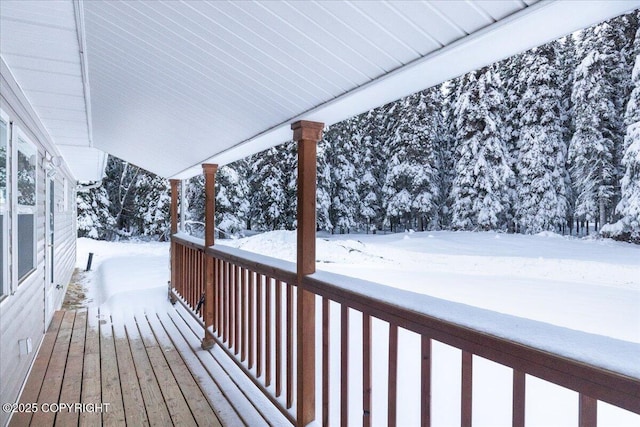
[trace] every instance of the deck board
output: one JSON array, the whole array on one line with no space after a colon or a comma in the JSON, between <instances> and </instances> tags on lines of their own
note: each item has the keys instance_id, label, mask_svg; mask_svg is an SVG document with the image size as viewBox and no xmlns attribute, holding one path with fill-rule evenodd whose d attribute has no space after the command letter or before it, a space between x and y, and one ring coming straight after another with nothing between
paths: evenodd
<instances>
[{"instance_id":1,"label":"deck board","mask_svg":"<svg viewBox=\"0 0 640 427\"><path fill-rule=\"evenodd\" d=\"M110 316L104 316L106 322L100 324L101 385L103 402L109 403L109 409L102 414L104 424L111 426L125 426L124 407L117 360L114 340Z\"/></svg>"},{"instance_id":2,"label":"deck board","mask_svg":"<svg viewBox=\"0 0 640 427\"><path fill-rule=\"evenodd\" d=\"M134 425L138 426L149 425L149 423L143 400L133 359L130 348L129 342L124 325L114 322L113 326L115 337L115 343L119 375L125 414L126 424L129 426Z\"/></svg>"},{"instance_id":3,"label":"deck board","mask_svg":"<svg viewBox=\"0 0 640 427\"><path fill-rule=\"evenodd\" d=\"M41 389L37 401L41 409L46 405L59 402L60 392L65 371L67 358L76 312L70 311L65 313L60 326ZM46 426L54 424L56 413L51 411L38 410L33 416L31 422L32 425Z\"/></svg>"},{"instance_id":4,"label":"deck board","mask_svg":"<svg viewBox=\"0 0 640 427\"><path fill-rule=\"evenodd\" d=\"M170 352L171 348L160 347L148 323L146 322L138 322L138 326L152 367L161 390L172 420L174 424L186 426L196 426L195 420L178 384L169 366L164 354L165 350Z\"/></svg>"},{"instance_id":5,"label":"deck board","mask_svg":"<svg viewBox=\"0 0 640 427\"><path fill-rule=\"evenodd\" d=\"M149 323L158 342L164 350L164 354L170 368L183 393L191 397L187 402L195 421L197 425L201 426L205 425L213 427L221 426L213 410L193 376L189 370L180 354L176 349L171 339L168 335L163 325L157 316L148 316Z\"/></svg>"},{"instance_id":6,"label":"deck board","mask_svg":"<svg viewBox=\"0 0 640 427\"><path fill-rule=\"evenodd\" d=\"M132 356L135 366L141 392L149 421L151 425L171 425L172 423L167 407L164 403L163 396L154 373L143 342L141 338L137 327L127 328L127 334L129 338Z\"/></svg>"},{"instance_id":7,"label":"deck board","mask_svg":"<svg viewBox=\"0 0 640 427\"><path fill-rule=\"evenodd\" d=\"M97 308L89 308L87 312L87 321L85 337L84 356L81 396L80 402L91 405L96 405L102 402L101 386L100 363L99 324L99 313ZM98 411L83 411L79 413L80 425L90 427L98 427L102 425L102 413Z\"/></svg>"},{"instance_id":8,"label":"deck board","mask_svg":"<svg viewBox=\"0 0 640 427\"><path fill-rule=\"evenodd\" d=\"M17 413L10 419L10 426L120 426L131 425L172 426L212 426L285 425L284 419L268 420L265 416L264 402L247 399L257 394L248 392L249 380L242 378L242 373L231 374L232 361L220 359L221 351L205 351L200 348L200 331L191 318L168 305L168 311L124 313L112 314L105 307L76 311L62 311L56 312L41 345L19 400L23 403L38 402L42 404L80 404L80 409L31 413Z\"/></svg>"},{"instance_id":9,"label":"deck board","mask_svg":"<svg viewBox=\"0 0 640 427\"><path fill-rule=\"evenodd\" d=\"M87 312L85 310L77 312L75 317L65 370L62 385L59 402L70 403L80 402L83 369L86 332ZM78 411L64 411L57 413L55 423L60 426L69 427L78 425Z\"/></svg>"},{"instance_id":10,"label":"deck board","mask_svg":"<svg viewBox=\"0 0 640 427\"><path fill-rule=\"evenodd\" d=\"M40 393L50 359L65 312L58 311L54 315L47 332L42 343L38 354L19 400L20 403L27 403L36 402ZM31 424L32 413L28 412L18 412L12 416L10 426L23 426Z\"/></svg>"}]
</instances>

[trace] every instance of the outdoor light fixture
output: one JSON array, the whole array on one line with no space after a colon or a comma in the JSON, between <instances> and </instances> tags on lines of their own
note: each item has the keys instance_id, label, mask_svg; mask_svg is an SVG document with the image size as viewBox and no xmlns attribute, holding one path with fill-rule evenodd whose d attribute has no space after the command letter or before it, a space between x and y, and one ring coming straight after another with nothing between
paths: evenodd
<instances>
[{"instance_id":1,"label":"outdoor light fixture","mask_svg":"<svg viewBox=\"0 0 640 427\"><path fill-rule=\"evenodd\" d=\"M62 165L62 158L59 156L51 156L47 155L44 162L44 167L46 170L46 177L50 178L54 177L56 173L58 168Z\"/></svg>"}]
</instances>

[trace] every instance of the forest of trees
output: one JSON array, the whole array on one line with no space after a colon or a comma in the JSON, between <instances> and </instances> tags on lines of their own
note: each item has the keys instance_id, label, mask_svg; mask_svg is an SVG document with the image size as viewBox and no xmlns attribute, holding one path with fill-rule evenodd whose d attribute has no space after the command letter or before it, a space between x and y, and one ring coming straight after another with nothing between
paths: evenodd
<instances>
[{"instance_id":1,"label":"forest of trees","mask_svg":"<svg viewBox=\"0 0 640 427\"><path fill-rule=\"evenodd\" d=\"M532 234L544 231L583 235L595 231L625 240L640 241L640 11L636 11L547 44L328 127L318 147L318 229L336 233L441 229L462 230L494 230ZM296 222L296 145L291 141L220 168L216 180L216 222L220 232L233 234L245 230L295 229ZM168 182L111 156L102 186L87 187L78 191L79 234L106 239L139 235L166 239L168 230ZM193 234L202 233L203 209L203 178L199 176L187 181L188 227Z\"/></svg>"}]
</instances>

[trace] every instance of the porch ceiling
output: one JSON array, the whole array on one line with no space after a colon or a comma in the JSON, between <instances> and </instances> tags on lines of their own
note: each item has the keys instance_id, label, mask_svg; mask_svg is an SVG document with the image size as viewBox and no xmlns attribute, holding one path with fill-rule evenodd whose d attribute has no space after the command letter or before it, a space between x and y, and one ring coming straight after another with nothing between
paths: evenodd
<instances>
[{"instance_id":1,"label":"porch ceiling","mask_svg":"<svg viewBox=\"0 0 640 427\"><path fill-rule=\"evenodd\" d=\"M166 177L185 178L201 172L201 162L227 163L291 139L290 122L300 119L315 120L330 124L598 22L640 6L640 0L620 1L413 1L306 1L302 2L196 1L63 1L59 3L74 5L84 20L84 31L79 32L87 47L80 60L86 59L90 96L88 128L82 130L82 138L89 140L92 131L94 146ZM3 29L2 36L26 45L31 41L30 34L7 34ZM54 140L64 137L55 133L54 117L41 112ZM57 72L41 63L22 67L52 74ZM82 86L73 89L82 100ZM51 46L50 55L58 55L58 49ZM69 32L61 31L61 38L67 37ZM72 104L60 101L69 110ZM38 2L43 8L51 2ZM21 71L27 81L29 72Z\"/></svg>"}]
</instances>

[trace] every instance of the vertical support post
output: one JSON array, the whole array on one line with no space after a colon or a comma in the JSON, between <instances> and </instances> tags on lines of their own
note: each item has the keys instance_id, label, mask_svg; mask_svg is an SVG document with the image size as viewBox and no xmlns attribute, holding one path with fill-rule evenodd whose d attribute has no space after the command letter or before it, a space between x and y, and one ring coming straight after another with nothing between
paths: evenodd
<instances>
[{"instance_id":1,"label":"vertical support post","mask_svg":"<svg viewBox=\"0 0 640 427\"><path fill-rule=\"evenodd\" d=\"M207 350L213 347L214 341L213 335L209 328L213 328L214 308L214 259L205 255L204 288L205 286L204 321L205 331L201 346L203 349ZM215 220L214 216L215 210L215 176L218 168L218 164L202 164L205 177L205 248L214 245Z\"/></svg>"},{"instance_id":2,"label":"vertical support post","mask_svg":"<svg viewBox=\"0 0 640 427\"><path fill-rule=\"evenodd\" d=\"M299 121L292 124L293 138L298 144L297 208L297 279L298 283L297 304L297 398L296 418L298 426L304 426L315 420L315 377L316 371L315 348L315 295L305 290L302 280L304 276L315 272L316 250L316 189L317 167L316 161L317 143L322 138L323 123L307 121Z\"/></svg>"},{"instance_id":3,"label":"vertical support post","mask_svg":"<svg viewBox=\"0 0 640 427\"><path fill-rule=\"evenodd\" d=\"M178 216L178 185L180 181L175 179L170 179L170 186L171 199L170 204L170 219L171 223L170 234L171 234L170 241L170 259L171 273L168 294L169 301L174 305L176 301L171 289L176 287L177 281L177 249L172 237L178 230L177 220Z\"/></svg>"}]
</instances>

